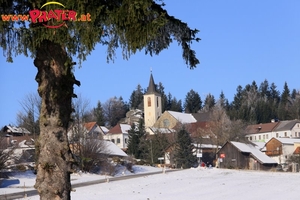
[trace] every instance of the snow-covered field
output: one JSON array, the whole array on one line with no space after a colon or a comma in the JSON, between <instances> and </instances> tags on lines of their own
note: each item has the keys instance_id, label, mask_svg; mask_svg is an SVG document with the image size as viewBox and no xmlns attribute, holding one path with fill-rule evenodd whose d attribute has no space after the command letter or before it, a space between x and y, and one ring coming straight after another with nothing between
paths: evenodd
<instances>
[{"instance_id":1,"label":"snow-covered field","mask_svg":"<svg viewBox=\"0 0 300 200\"><path fill-rule=\"evenodd\" d=\"M300 178L300 173L274 172L250 171L219 169L214 168L210 169L206 168L194 168L192 169L182 170L174 172L169 172L152 175L147 175L137 178L125 180L112 181L90 186L74 188L76 191L71 193L73 200L79 200L83 199L90 200L116 200L120 199L127 200L151 200L155 199L159 200L194 199L199 199L218 200L222 199L237 200L269 199L276 200L292 200L300 198L299 186ZM24 184L27 190L33 189L35 178L33 175L29 176L23 176L19 174L10 179L12 184L6 187L0 187L0 194L7 194L13 192L17 192L24 191ZM76 183L94 180L105 179L105 176L86 174L74 174L72 177L72 184ZM142 173L154 171L162 171L158 168L139 166L135 166L136 173ZM25 198L28 200L38 200L38 196ZM119 176L126 176L129 172L125 172Z\"/></svg>"}]
</instances>

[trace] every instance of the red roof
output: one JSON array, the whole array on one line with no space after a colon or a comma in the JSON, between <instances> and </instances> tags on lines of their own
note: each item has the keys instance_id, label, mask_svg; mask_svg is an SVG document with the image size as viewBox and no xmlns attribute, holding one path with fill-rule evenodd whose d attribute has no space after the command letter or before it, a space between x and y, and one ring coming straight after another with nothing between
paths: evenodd
<instances>
[{"instance_id":1,"label":"red roof","mask_svg":"<svg viewBox=\"0 0 300 200\"><path fill-rule=\"evenodd\" d=\"M192 136L193 137L197 137L197 130L200 129L206 131L208 128L209 130L210 125L209 127L209 122L203 121L198 121L200 122L191 123L187 125L187 130Z\"/></svg>"},{"instance_id":2,"label":"red roof","mask_svg":"<svg viewBox=\"0 0 300 200\"><path fill-rule=\"evenodd\" d=\"M293 154L300 154L300 146L296 148Z\"/></svg>"},{"instance_id":3,"label":"red roof","mask_svg":"<svg viewBox=\"0 0 300 200\"><path fill-rule=\"evenodd\" d=\"M88 131L90 131L96 124L96 122L87 122L89 123L85 123L84 126L87 130Z\"/></svg>"},{"instance_id":4,"label":"red roof","mask_svg":"<svg viewBox=\"0 0 300 200\"><path fill-rule=\"evenodd\" d=\"M279 122L273 122L269 123L259 124L251 125L247 126L245 133L248 134L254 134L259 133L272 132L274 128L278 125Z\"/></svg>"},{"instance_id":5,"label":"red roof","mask_svg":"<svg viewBox=\"0 0 300 200\"><path fill-rule=\"evenodd\" d=\"M112 128L107 132L110 134L115 134L128 133L128 130L132 129L131 128L131 126L127 124L118 124Z\"/></svg>"}]
</instances>

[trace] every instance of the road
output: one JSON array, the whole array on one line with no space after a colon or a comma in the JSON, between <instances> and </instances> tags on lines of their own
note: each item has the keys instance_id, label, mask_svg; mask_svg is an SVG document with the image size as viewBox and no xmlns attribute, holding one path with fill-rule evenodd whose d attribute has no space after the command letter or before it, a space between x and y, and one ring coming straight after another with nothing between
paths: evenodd
<instances>
[{"instance_id":1,"label":"road","mask_svg":"<svg viewBox=\"0 0 300 200\"><path fill-rule=\"evenodd\" d=\"M22 192L12 193L4 195L0 195L0 200L8 200L21 199L25 197L31 197L39 194L37 192L36 190L29 190L25 192ZM164 173L161 171L159 171L157 172L141 173L117 177L113 177L109 178L109 182L115 181L124 180L141 177L151 175L159 174ZM107 179L100 179L102 180L98 180L85 182L74 184L72 184L72 189L75 189L79 187L84 187L86 186L104 183L108 182L107 181ZM166 170L165 172L168 173L178 171L178 169L174 170L174 169L172 170Z\"/></svg>"}]
</instances>

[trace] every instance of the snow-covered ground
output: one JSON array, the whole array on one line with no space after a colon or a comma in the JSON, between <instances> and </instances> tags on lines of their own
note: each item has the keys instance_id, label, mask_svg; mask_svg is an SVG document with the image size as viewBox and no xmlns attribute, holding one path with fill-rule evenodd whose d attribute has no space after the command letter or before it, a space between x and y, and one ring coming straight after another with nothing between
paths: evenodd
<instances>
[{"instance_id":1,"label":"snow-covered ground","mask_svg":"<svg viewBox=\"0 0 300 200\"><path fill-rule=\"evenodd\" d=\"M240 200L240 199L247 200L259 199L288 200L299 199L300 195L299 190L300 173L274 172L251 171L219 169L214 168L210 169L206 168L194 168L181 171L161 173L154 175L146 175L138 178L116 181L112 181L90 186L74 188L76 191L71 193L73 200L79 200L83 199L94 200L102 199L103 200L114 200L118 199L131 200L145 200L162 199L166 200L187 199L200 199L217 200L221 199ZM32 189L35 181L35 175L23 176L19 174L10 179L12 184L13 182L17 183L8 186L0 188L0 194L7 194L13 192L24 191L24 184L27 190ZM76 183L94 180L105 179L105 176L86 174L75 174L71 176L73 184ZM140 166L135 166L135 173L142 173L154 171L162 171L158 168ZM38 196L25 198L28 200L39 200ZM118 175L121 176L126 176L129 172L125 172Z\"/></svg>"}]
</instances>

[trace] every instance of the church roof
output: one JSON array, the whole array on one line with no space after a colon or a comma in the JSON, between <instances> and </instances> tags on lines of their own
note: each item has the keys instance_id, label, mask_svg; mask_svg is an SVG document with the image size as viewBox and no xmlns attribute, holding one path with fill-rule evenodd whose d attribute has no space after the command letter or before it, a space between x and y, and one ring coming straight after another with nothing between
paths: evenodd
<instances>
[{"instance_id":1,"label":"church roof","mask_svg":"<svg viewBox=\"0 0 300 200\"><path fill-rule=\"evenodd\" d=\"M191 113L184 113L173 111L166 111L182 124L193 123L197 122L197 121Z\"/></svg>"},{"instance_id":2,"label":"church roof","mask_svg":"<svg viewBox=\"0 0 300 200\"><path fill-rule=\"evenodd\" d=\"M149 86L148 86L146 94L153 94L160 95L156 90L156 88L153 77L152 73L151 73L149 82Z\"/></svg>"}]
</instances>

